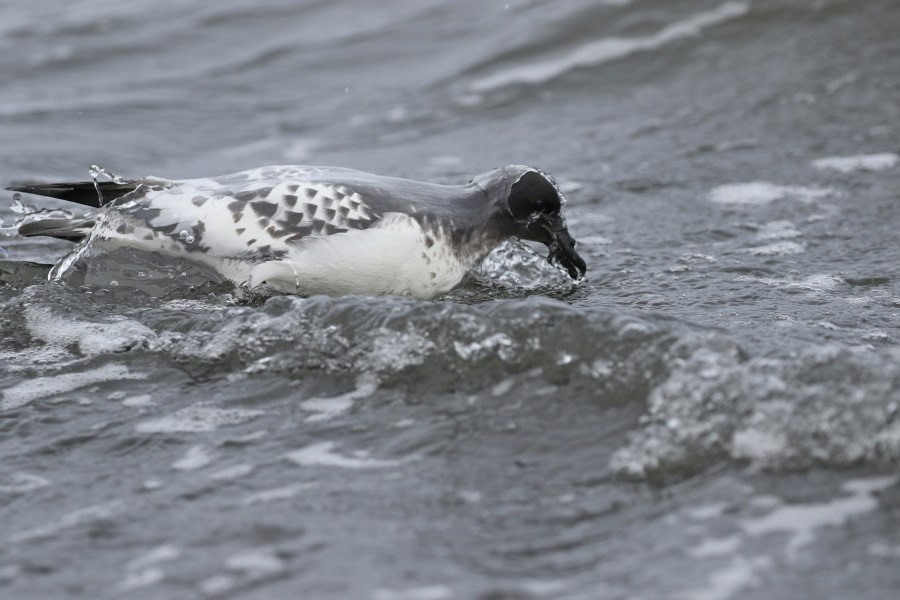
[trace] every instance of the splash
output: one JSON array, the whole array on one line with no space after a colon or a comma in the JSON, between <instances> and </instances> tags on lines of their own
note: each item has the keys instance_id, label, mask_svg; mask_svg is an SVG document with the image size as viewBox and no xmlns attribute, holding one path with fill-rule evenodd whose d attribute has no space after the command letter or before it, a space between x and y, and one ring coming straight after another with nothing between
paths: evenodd
<instances>
[{"instance_id":1,"label":"splash","mask_svg":"<svg viewBox=\"0 0 900 600\"><path fill-rule=\"evenodd\" d=\"M108 171L103 167L96 165L90 165L89 174L93 181L98 197L98 206L103 206L105 203L98 178L103 178L117 184L122 184L127 183L125 179Z\"/></svg>"},{"instance_id":2,"label":"splash","mask_svg":"<svg viewBox=\"0 0 900 600\"><path fill-rule=\"evenodd\" d=\"M836 345L809 348L790 360L771 358L744 359L742 349L722 339L713 337L680 344L673 353L674 357L669 378L650 393L648 414L641 418L642 428L630 436L629 445L615 453L610 463L612 470L622 475L639 478L673 477L693 473L724 457L750 464L752 468L778 471L804 469L816 466L845 467L863 463L892 464L900 455L900 428L896 390L900 384L900 368L896 351L880 354L854 352Z\"/></svg>"},{"instance_id":3,"label":"splash","mask_svg":"<svg viewBox=\"0 0 900 600\"><path fill-rule=\"evenodd\" d=\"M493 251L478 265L469 274L470 281L485 289L499 292L505 295L520 296L570 290L585 280L574 282L559 268L552 265L542 256L526 244L518 240L506 240Z\"/></svg>"},{"instance_id":4,"label":"splash","mask_svg":"<svg viewBox=\"0 0 900 600\"><path fill-rule=\"evenodd\" d=\"M16 233L19 227L23 224L51 219L70 219L74 218L74 214L68 210L56 208L38 208L33 205L26 203L20 193L13 194L13 202L10 206L10 209L16 217L13 223L10 227L0 228L7 235L12 235Z\"/></svg>"}]
</instances>

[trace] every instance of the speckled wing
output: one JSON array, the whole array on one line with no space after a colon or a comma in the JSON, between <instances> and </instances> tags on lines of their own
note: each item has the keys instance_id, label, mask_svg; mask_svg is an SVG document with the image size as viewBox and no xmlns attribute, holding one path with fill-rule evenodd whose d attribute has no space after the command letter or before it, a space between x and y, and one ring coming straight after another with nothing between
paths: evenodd
<instances>
[{"instance_id":1,"label":"speckled wing","mask_svg":"<svg viewBox=\"0 0 900 600\"><path fill-rule=\"evenodd\" d=\"M100 236L140 240L146 249L170 252L197 252L213 257L249 260L268 260L281 257L295 243L309 236L325 236L350 230L368 228L382 217L357 191L346 185L318 180L323 177L322 169L311 167L268 167L212 179L186 180L146 193L121 198L108 207Z\"/></svg>"}]
</instances>

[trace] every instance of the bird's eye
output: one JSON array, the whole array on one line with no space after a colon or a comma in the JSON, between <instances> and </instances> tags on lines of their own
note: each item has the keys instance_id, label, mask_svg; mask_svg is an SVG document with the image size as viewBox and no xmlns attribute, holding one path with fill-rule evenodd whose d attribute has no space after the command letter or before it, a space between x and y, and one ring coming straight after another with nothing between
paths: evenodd
<instances>
[{"instance_id":1,"label":"bird's eye","mask_svg":"<svg viewBox=\"0 0 900 600\"><path fill-rule=\"evenodd\" d=\"M537 213L554 213L560 211L560 203L558 194L555 188L544 176L537 172L529 171L522 176L512 187L509 195L508 204L509 209L514 218L518 220L525 220Z\"/></svg>"}]
</instances>

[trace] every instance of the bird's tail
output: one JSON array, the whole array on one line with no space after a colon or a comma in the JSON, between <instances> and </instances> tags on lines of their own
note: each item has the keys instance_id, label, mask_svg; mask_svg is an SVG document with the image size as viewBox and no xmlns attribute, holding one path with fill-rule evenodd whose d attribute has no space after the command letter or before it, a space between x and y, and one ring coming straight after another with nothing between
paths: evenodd
<instances>
[{"instance_id":1,"label":"bird's tail","mask_svg":"<svg viewBox=\"0 0 900 600\"><path fill-rule=\"evenodd\" d=\"M78 242L85 238L90 232L95 223L94 219L84 218L72 219L47 219L28 222L19 225L17 229L18 234L25 237L40 236L47 236L70 241Z\"/></svg>"},{"instance_id":2,"label":"bird's tail","mask_svg":"<svg viewBox=\"0 0 900 600\"><path fill-rule=\"evenodd\" d=\"M115 182L111 181L97 182L90 181L86 182L43 184L19 186L6 188L10 191L50 197L72 202L79 204L96 208L100 206L134 191L145 182L141 181Z\"/></svg>"},{"instance_id":3,"label":"bird's tail","mask_svg":"<svg viewBox=\"0 0 900 600\"><path fill-rule=\"evenodd\" d=\"M149 183L144 180L127 181L118 180L114 181L94 181L27 185L8 187L9 191L55 198L91 207L98 208L121 197L134 192L142 185ZM22 223L14 228L19 235L28 237L37 236L47 236L77 242L86 238L95 222L92 218L45 218L32 220Z\"/></svg>"}]
</instances>

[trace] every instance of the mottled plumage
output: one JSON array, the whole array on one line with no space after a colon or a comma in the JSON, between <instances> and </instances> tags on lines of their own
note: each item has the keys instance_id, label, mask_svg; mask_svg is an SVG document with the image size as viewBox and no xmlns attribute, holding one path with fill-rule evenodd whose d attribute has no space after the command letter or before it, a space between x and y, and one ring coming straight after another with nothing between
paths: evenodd
<instances>
[{"instance_id":1,"label":"mottled plumage","mask_svg":"<svg viewBox=\"0 0 900 600\"><path fill-rule=\"evenodd\" d=\"M293 294L401 294L427 299L448 291L460 282L468 270L503 240L513 236L543 242L551 248L550 260L562 264L573 278L582 277L585 268L565 227L564 198L550 178L533 168L513 166L485 173L466 185L448 186L370 174L340 167L272 166L211 178L172 181L155 178L102 184L92 193L95 183L36 185L11 189L97 205L99 193L104 202L95 219L38 221L19 227L22 235L47 235L81 241L79 246L56 266L51 276L60 276L80 260L86 248L109 250L125 247L189 259L210 268L236 284L250 288L264 286Z\"/></svg>"}]
</instances>

